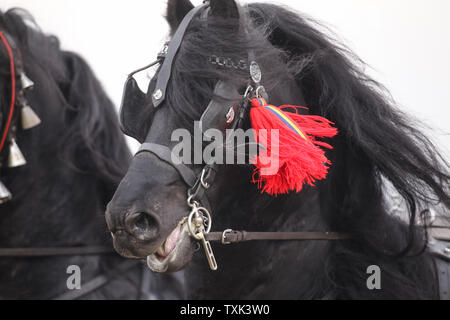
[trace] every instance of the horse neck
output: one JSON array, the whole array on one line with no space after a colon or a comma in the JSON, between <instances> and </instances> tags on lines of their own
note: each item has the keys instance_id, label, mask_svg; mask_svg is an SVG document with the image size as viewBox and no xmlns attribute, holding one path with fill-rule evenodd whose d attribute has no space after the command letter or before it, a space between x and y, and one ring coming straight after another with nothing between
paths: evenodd
<instances>
[{"instance_id":1,"label":"horse neck","mask_svg":"<svg viewBox=\"0 0 450 320\"><path fill-rule=\"evenodd\" d=\"M214 272L209 270L203 251L197 252L186 273L186 278L189 297L197 299L207 298L212 299L225 299L232 298L247 299L251 298L262 299L320 298L324 297L326 258L330 250L330 242L298 241L287 242L273 241L263 241L261 242L251 242L228 246L212 244L218 264L218 270ZM324 231L328 228L321 215L318 194L318 190L307 187L298 195L288 195L275 198L260 194L254 185L247 184L240 190L235 190L229 198L222 194L222 205L213 214L213 231L229 229L255 231Z\"/></svg>"}]
</instances>

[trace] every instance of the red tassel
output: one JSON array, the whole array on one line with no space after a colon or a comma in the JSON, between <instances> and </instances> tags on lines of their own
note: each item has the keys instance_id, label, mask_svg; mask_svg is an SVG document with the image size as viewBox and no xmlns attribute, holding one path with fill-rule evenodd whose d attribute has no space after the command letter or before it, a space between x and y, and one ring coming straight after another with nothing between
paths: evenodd
<instances>
[{"instance_id":1,"label":"red tassel","mask_svg":"<svg viewBox=\"0 0 450 320\"><path fill-rule=\"evenodd\" d=\"M272 195L286 194L291 191L300 192L305 184L313 186L316 181L327 177L330 161L326 158L325 153L320 147L331 149L333 148L328 144L314 139L319 138L327 138L334 137L337 133L337 129L331 126L333 123L322 117L318 116L300 115L296 113L289 113L282 110L290 108L297 110L303 107L287 106L275 107L267 104L263 99L253 99L250 114L252 127L255 131L255 139L267 149L253 159L253 163L256 167L253 177L253 182L258 184L262 191ZM278 144L272 144L272 130L277 130L278 136ZM278 158L278 170L272 171L275 158Z\"/></svg>"}]
</instances>

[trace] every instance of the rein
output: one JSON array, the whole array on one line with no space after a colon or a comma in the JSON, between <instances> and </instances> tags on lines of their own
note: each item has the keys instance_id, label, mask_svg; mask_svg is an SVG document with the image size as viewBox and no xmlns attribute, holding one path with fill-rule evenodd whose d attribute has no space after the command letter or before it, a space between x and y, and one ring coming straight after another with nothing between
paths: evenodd
<instances>
[{"instance_id":1,"label":"rein","mask_svg":"<svg viewBox=\"0 0 450 320\"><path fill-rule=\"evenodd\" d=\"M106 254L115 252L111 247L101 246L88 246L84 247L65 247L57 248L59 247L36 248L0 248L0 257L13 257L17 258L26 257L45 257L66 256L87 255L91 255Z\"/></svg>"},{"instance_id":2,"label":"rein","mask_svg":"<svg viewBox=\"0 0 450 320\"><path fill-rule=\"evenodd\" d=\"M206 241L220 242L224 245L252 241L261 241L265 240L272 241L283 241L302 240L306 241L321 240L325 241L340 240L347 240L352 238L350 236L343 233L331 232L257 232L237 231L229 229L222 232L211 232L205 235Z\"/></svg>"}]
</instances>

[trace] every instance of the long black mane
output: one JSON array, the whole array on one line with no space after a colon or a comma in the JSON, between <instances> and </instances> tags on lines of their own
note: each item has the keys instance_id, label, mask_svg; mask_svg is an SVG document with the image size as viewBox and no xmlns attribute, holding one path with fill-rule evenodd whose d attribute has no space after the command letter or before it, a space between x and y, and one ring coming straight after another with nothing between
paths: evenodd
<instances>
[{"instance_id":1,"label":"long black mane","mask_svg":"<svg viewBox=\"0 0 450 320\"><path fill-rule=\"evenodd\" d=\"M313 114L325 116L336 124L340 134L332 142L334 149L327 154L333 164L328 179L318 184L320 213L331 230L352 233L352 242L333 243L325 259L326 280L316 283L308 297L325 297L320 293L329 292L332 298L437 298L436 278L432 261L426 250L427 242L423 229L417 226L419 213L424 207L441 203L448 208L450 204L449 183L449 165L430 140L424 134L419 123L399 110L384 87L365 74L365 64L344 46L321 31L321 26L314 21L283 7L270 4L251 4L248 11L252 28L248 33L236 32L236 19L215 17L206 23L201 18L194 19L186 35L174 66L166 102L182 124L192 126L192 120L198 120L211 96L216 79L232 80L238 87L245 87L249 74L244 70L231 70L208 63L212 55L220 55L238 61L244 58L250 49L254 50L263 71L263 85L275 96L273 104L298 104L303 101L283 101L280 97L292 97L292 81L300 88L304 101ZM390 214L383 200L384 179L388 180L406 201L408 221L404 222ZM371 265L378 265L383 271L383 290L378 292L366 289L366 268ZM252 197L254 207L267 207L267 196ZM241 20L240 30L249 22ZM282 202L283 197L273 201ZM234 220L227 216L228 223Z\"/></svg>"}]
</instances>

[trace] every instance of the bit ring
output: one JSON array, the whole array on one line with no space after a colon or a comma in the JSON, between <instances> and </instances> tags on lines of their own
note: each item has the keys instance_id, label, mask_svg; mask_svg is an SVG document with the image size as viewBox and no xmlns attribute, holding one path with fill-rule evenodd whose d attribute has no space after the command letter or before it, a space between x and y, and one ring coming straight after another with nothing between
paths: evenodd
<instances>
[{"instance_id":1,"label":"bit ring","mask_svg":"<svg viewBox=\"0 0 450 320\"><path fill-rule=\"evenodd\" d=\"M208 210L202 207L198 208L194 207L190 214L188 218L188 222L187 224L189 232L192 237L197 240L202 240L204 234L208 234L210 232L212 224L212 219L210 214ZM200 214L202 219L203 219L203 226L197 229L194 225L193 220L196 215ZM205 217L207 219L208 223L205 231L204 220Z\"/></svg>"}]
</instances>

